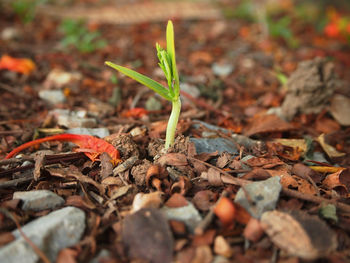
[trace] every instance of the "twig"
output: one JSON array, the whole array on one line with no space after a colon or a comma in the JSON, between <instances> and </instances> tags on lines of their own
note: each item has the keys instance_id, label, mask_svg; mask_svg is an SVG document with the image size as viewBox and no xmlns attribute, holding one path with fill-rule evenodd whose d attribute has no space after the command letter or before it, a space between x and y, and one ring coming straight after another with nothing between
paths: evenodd
<instances>
[{"instance_id":1,"label":"twig","mask_svg":"<svg viewBox=\"0 0 350 263\"><path fill-rule=\"evenodd\" d=\"M20 234L23 238L30 246L33 250L40 258L44 263L50 263L50 261L47 257L40 249L36 244L32 242L28 236L23 232L22 228L13 214L6 209L2 208L0 208L0 212L7 216L9 218L15 223L18 230Z\"/></svg>"},{"instance_id":2,"label":"twig","mask_svg":"<svg viewBox=\"0 0 350 263\"><path fill-rule=\"evenodd\" d=\"M217 201L213 207L211 207L209 211L205 217L197 226L194 231L195 234L198 235L202 235L206 229L212 221L214 217L214 207L220 202L222 198L227 196L228 194L228 192L224 190L221 194L220 198Z\"/></svg>"},{"instance_id":3,"label":"twig","mask_svg":"<svg viewBox=\"0 0 350 263\"><path fill-rule=\"evenodd\" d=\"M299 192L295 190L290 189L283 187L282 189L282 193L290 197L292 197L315 203L321 204L322 203L329 203L335 205L338 209L348 213L350 213L350 206L344 203L339 202L335 200L328 199L318 196L311 195ZM205 162L192 157L187 157L188 159L199 162L218 171L222 174L221 179L223 183L231 184L241 186L243 186L252 182L252 181L247 180L233 177L228 173L217 167Z\"/></svg>"},{"instance_id":4,"label":"twig","mask_svg":"<svg viewBox=\"0 0 350 263\"><path fill-rule=\"evenodd\" d=\"M8 188L11 187L15 187L19 185L30 181L34 179L34 175L32 173L31 175L24 177L11 180L10 181L0 182L0 189Z\"/></svg>"}]
</instances>

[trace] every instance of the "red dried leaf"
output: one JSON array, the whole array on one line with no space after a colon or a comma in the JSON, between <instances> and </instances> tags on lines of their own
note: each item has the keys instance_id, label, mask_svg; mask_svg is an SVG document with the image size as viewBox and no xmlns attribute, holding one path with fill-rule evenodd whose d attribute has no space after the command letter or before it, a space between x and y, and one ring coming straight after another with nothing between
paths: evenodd
<instances>
[{"instance_id":1,"label":"red dried leaf","mask_svg":"<svg viewBox=\"0 0 350 263\"><path fill-rule=\"evenodd\" d=\"M36 67L34 63L31 59L23 58L14 58L10 56L6 55L3 55L0 60L0 70L4 69L24 74L25 75L29 75Z\"/></svg>"},{"instance_id":2,"label":"red dried leaf","mask_svg":"<svg viewBox=\"0 0 350 263\"><path fill-rule=\"evenodd\" d=\"M131 109L122 113L121 115L124 117L139 118L141 118L149 113L146 109L142 108L135 108Z\"/></svg>"},{"instance_id":3,"label":"red dried leaf","mask_svg":"<svg viewBox=\"0 0 350 263\"><path fill-rule=\"evenodd\" d=\"M219 218L224 227L228 228L229 227L233 225L236 214L235 211L236 210L234 205L232 201L228 198L223 196L215 207L214 210L215 215Z\"/></svg>"}]
</instances>

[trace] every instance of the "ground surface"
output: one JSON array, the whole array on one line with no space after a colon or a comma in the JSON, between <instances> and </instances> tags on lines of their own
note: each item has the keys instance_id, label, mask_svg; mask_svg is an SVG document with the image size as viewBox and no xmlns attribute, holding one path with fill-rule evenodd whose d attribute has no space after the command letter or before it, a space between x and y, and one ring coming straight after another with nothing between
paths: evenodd
<instances>
[{"instance_id":1,"label":"ground surface","mask_svg":"<svg viewBox=\"0 0 350 263\"><path fill-rule=\"evenodd\" d=\"M12 30L13 36L0 39L0 55L31 59L36 65L35 70L26 75L4 69L0 71L0 159L17 146L38 136L43 137L75 127L106 128L111 135L107 139L120 151L122 162L114 172L107 157L93 163L81 153L60 156L73 148L65 142L52 142L24 151L24 159L36 162L36 170L30 163L22 166L18 161L0 161L0 190L2 207L15 214L19 223L23 225L50 212L23 211L18 203L10 202L15 191L49 189L64 198L66 206L72 205L82 209L89 219L81 242L61 251L59 260L87 262L104 249L108 252L102 262L127 262L134 258L164 263L171 258L180 262L268 262L294 262L321 257L323 262L345 262L350 260L349 222L350 218L349 191L350 142L349 113L350 50L347 44L324 36L311 27L296 21L292 28L300 42L298 48L292 48L283 38L271 39L263 34L261 24L223 17L220 7L234 3L222 1L221 5L195 3L185 4L174 11L176 5L165 8L151 1L133 2L133 8L140 12L136 15L127 15L131 7L126 3L116 5L80 1L72 4L63 3L39 8L34 19L25 24L7 7L1 11L0 31ZM184 101L178 131L178 142L167 154L160 156L167 120L171 105L134 81L116 73L103 64L107 60L130 67L165 84L157 65L155 42L165 45L165 30L167 18L174 21L176 50ZM90 32L99 31L108 45L89 53L81 53L75 47L64 48L60 42L64 35L57 28L66 17L85 17ZM259 206L248 186L253 181L266 182L269 177L280 177L277 189L266 191L277 195L268 207ZM197 154L198 150L187 140L191 138L223 138L235 144L230 153L212 152ZM159 211L188 206L193 203L192 210L183 210L190 218L174 218L167 214L167 221ZM65 99L50 104L40 93L59 90ZM1 216L1 233L11 232L17 227L9 218ZM83 118L66 120L67 116L57 108L83 112ZM40 149L51 150L46 161L32 154ZM54 75L66 72L68 81L60 83ZM243 203L237 201L240 188L247 195ZM214 131L198 121L224 128ZM221 203L225 215L212 207ZM191 228L191 223L198 215L200 220ZM287 84L280 80L282 75L290 79ZM262 193L262 199L274 198ZM229 200L229 204L222 204L221 199ZM135 212L139 207L150 210ZM145 193L144 199L135 195ZM334 212L325 213L326 207Z\"/></svg>"}]
</instances>

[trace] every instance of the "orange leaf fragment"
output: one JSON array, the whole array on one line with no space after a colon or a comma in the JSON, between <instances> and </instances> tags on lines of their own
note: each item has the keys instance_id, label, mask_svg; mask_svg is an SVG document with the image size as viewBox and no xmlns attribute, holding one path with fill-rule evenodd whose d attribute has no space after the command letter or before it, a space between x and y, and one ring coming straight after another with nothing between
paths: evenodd
<instances>
[{"instance_id":1,"label":"orange leaf fragment","mask_svg":"<svg viewBox=\"0 0 350 263\"><path fill-rule=\"evenodd\" d=\"M230 199L226 197L222 197L221 199L215 207L214 210L215 215L219 218L221 222L225 227L229 227L233 224L236 212L235 206L234 205Z\"/></svg>"},{"instance_id":2,"label":"orange leaf fragment","mask_svg":"<svg viewBox=\"0 0 350 263\"><path fill-rule=\"evenodd\" d=\"M34 69L35 71L36 66L32 60L31 59L23 58L14 58L10 56L6 55L3 55L0 60L0 70L3 69L12 71L24 74L25 75L29 75Z\"/></svg>"},{"instance_id":3,"label":"orange leaf fragment","mask_svg":"<svg viewBox=\"0 0 350 263\"><path fill-rule=\"evenodd\" d=\"M141 118L149 113L148 112L146 109L142 108L134 108L132 109L131 109L122 113L123 118L124 117Z\"/></svg>"}]
</instances>

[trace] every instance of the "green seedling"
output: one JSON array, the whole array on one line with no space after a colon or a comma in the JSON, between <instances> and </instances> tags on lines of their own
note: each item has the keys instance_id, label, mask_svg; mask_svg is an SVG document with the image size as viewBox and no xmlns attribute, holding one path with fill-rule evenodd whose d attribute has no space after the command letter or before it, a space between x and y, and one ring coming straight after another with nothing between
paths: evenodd
<instances>
[{"instance_id":1,"label":"green seedling","mask_svg":"<svg viewBox=\"0 0 350 263\"><path fill-rule=\"evenodd\" d=\"M108 43L104 40L100 38L101 34L99 31L90 31L83 20L73 20L67 19L62 22L58 30L64 35L61 41L61 45L65 48L74 47L82 53L89 53L101 48L105 47Z\"/></svg>"},{"instance_id":2,"label":"green seedling","mask_svg":"<svg viewBox=\"0 0 350 263\"><path fill-rule=\"evenodd\" d=\"M146 76L127 68L113 63L108 61L104 63L109 66L135 80L156 92L165 99L172 102L172 110L169 118L166 132L166 136L165 149L168 149L174 142L176 129L181 109L179 78L177 69L176 64L175 54L174 33L172 21L168 21L166 32L166 38L167 48L165 51L157 42L156 46L157 54L159 60L158 64L163 71L165 76L167 80L168 88Z\"/></svg>"}]
</instances>

